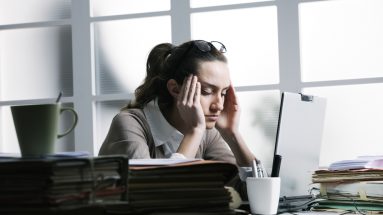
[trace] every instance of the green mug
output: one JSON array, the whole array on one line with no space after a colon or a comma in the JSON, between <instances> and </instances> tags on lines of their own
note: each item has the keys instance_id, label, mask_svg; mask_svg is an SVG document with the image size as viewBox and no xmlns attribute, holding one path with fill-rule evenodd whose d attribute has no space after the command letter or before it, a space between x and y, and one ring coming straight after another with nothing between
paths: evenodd
<instances>
[{"instance_id":1,"label":"green mug","mask_svg":"<svg viewBox=\"0 0 383 215\"><path fill-rule=\"evenodd\" d=\"M22 157L39 157L55 153L54 152L56 140L70 133L74 129L77 124L78 116L76 112L73 108L65 107L61 107L60 103L56 103L54 104L22 105L18 106L11 106L11 110L15 127L20 149ZM71 127L62 134L58 134L58 128L60 115L65 111L69 111L73 113L74 119Z\"/></svg>"}]
</instances>

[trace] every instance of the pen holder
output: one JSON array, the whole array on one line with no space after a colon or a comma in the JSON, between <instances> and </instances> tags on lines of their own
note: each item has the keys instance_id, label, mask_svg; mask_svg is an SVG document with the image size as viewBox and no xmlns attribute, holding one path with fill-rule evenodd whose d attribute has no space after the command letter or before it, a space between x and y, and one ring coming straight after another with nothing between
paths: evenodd
<instances>
[{"instance_id":1,"label":"pen holder","mask_svg":"<svg viewBox=\"0 0 383 215\"><path fill-rule=\"evenodd\" d=\"M279 177L263 177L261 178L251 177L246 178L247 188L248 199L252 215L253 214L277 214L279 201L280 191L280 187L281 181Z\"/></svg>"}]
</instances>

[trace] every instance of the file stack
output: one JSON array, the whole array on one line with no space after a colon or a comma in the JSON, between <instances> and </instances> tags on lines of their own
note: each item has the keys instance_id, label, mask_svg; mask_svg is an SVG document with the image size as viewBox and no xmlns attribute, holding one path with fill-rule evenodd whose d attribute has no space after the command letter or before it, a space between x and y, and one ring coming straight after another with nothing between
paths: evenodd
<instances>
[{"instance_id":1,"label":"file stack","mask_svg":"<svg viewBox=\"0 0 383 215\"><path fill-rule=\"evenodd\" d=\"M383 166L377 166L377 162L363 162L359 158L355 160L346 160L333 163L328 170L317 170L313 175L312 179L314 183L320 183L320 196L324 199L317 203L314 209L319 210L348 211L376 213L383 213ZM371 163L375 164L373 168L371 167Z\"/></svg>"},{"instance_id":2,"label":"file stack","mask_svg":"<svg viewBox=\"0 0 383 215\"><path fill-rule=\"evenodd\" d=\"M229 208L229 204L231 200L230 192L225 188L225 184L237 174L237 167L232 164L215 161L211 161L195 160L197 161L186 162L164 165L130 165L129 169L128 184L128 196L129 206L135 213L154 214L224 214L234 214L234 211Z\"/></svg>"},{"instance_id":3,"label":"file stack","mask_svg":"<svg viewBox=\"0 0 383 215\"><path fill-rule=\"evenodd\" d=\"M28 211L89 205L100 202L118 201L126 197L126 193L127 159L121 156L103 156L105 157L83 158L60 158L28 159L16 158L0 159L0 211L6 212L23 210Z\"/></svg>"}]
</instances>

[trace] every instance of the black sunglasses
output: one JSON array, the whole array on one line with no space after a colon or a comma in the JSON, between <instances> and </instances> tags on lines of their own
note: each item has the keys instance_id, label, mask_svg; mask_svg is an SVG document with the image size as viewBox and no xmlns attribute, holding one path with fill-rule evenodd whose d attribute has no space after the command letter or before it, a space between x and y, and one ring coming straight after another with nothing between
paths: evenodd
<instances>
[{"instance_id":1,"label":"black sunglasses","mask_svg":"<svg viewBox=\"0 0 383 215\"><path fill-rule=\"evenodd\" d=\"M193 40L187 49L179 59L178 61L178 65L176 67L177 70L181 64L184 60L184 59L188 54L194 47L197 47L198 50L204 53L206 53L211 51L214 49L215 49L222 53L226 53L227 50L224 44L218 41L213 41L209 42L204 40Z\"/></svg>"},{"instance_id":2,"label":"black sunglasses","mask_svg":"<svg viewBox=\"0 0 383 215\"><path fill-rule=\"evenodd\" d=\"M209 42L202 40L194 40L189 48L190 50L193 46L193 45L197 47L201 52L209 52L211 51L213 47L218 50L218 51L222 53L226 53L227 50L224 44L218 41L213 41ZM187 50L186 53L188 52Z\"/></svg>"}]
</instances>

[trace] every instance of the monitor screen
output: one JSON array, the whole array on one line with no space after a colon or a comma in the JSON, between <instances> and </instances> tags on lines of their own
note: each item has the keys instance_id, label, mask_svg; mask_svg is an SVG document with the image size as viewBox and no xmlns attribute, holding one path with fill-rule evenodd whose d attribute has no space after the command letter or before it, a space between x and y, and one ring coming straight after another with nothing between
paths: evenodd
<instances>
[{"instance_id":1,"label":"monitor screen","mask_svg":"<svg viewBox=\"0 0 383 215\"><path fill-rule=\"evenodd\" d=\"M313 172L318 169L323 127L324 123L326 102L325 98L321 98L316 96L311 96L295 93L283 92L282 95L278 123L276 141L275 154L280 155L282 159L279 172L281 179L281 197L304 196L310 195L311 177Z\"/></svg>"}]
</instances>

